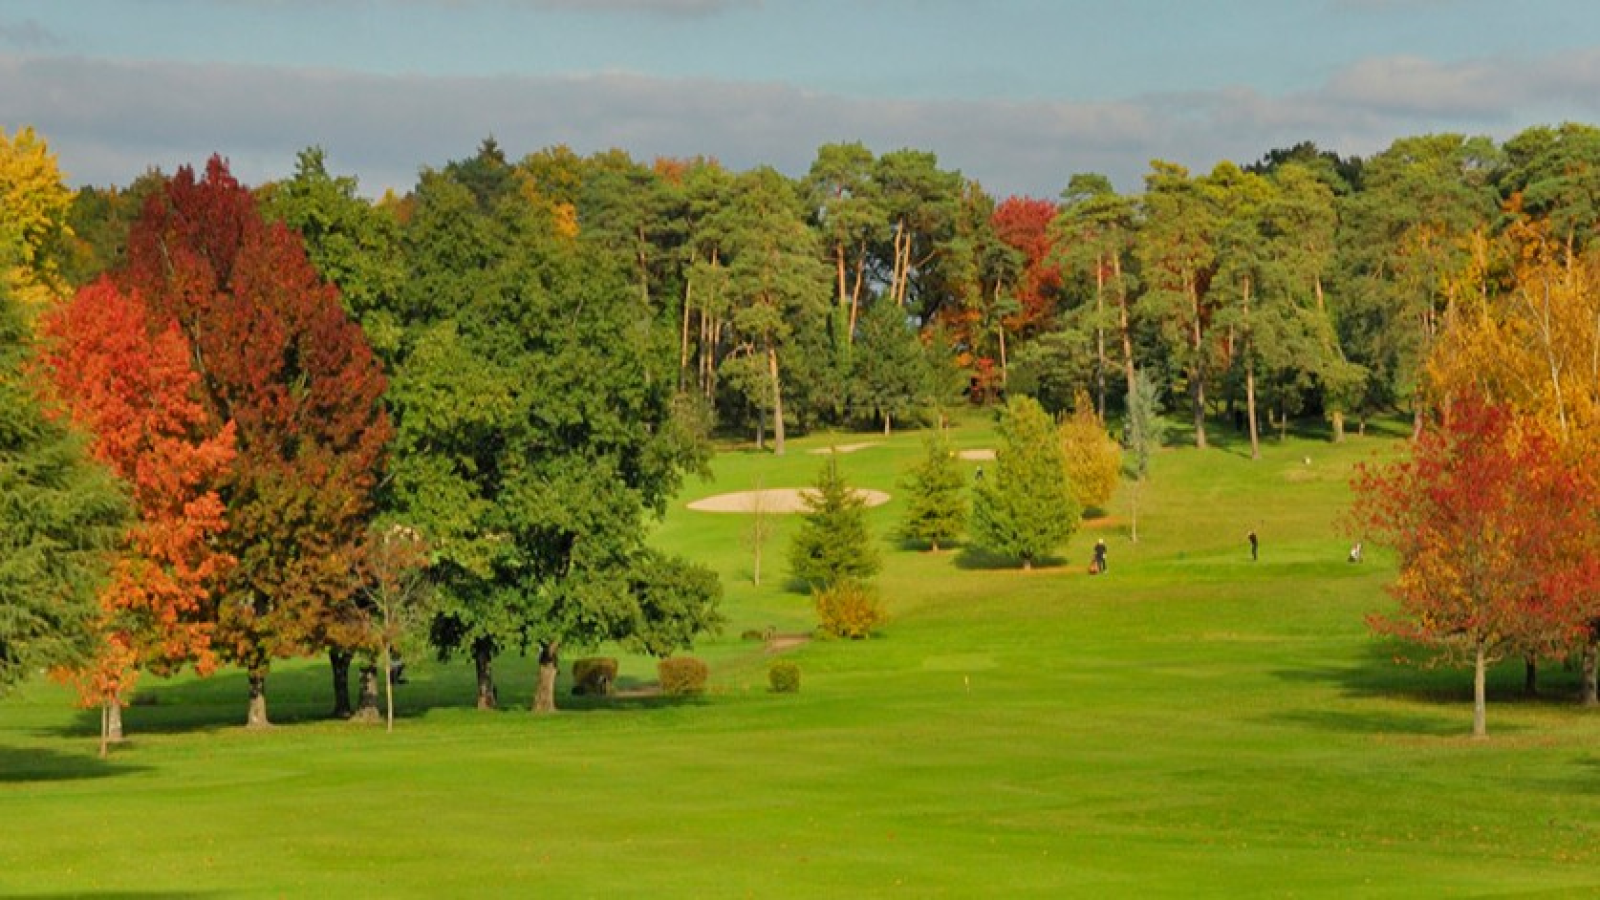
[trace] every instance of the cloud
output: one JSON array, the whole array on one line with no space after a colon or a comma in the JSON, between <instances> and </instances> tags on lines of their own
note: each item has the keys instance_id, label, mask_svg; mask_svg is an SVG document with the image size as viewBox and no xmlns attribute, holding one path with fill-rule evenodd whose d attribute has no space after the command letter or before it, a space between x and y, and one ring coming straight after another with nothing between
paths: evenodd
<instances>
[{"instance_id":1,"label":"cloud","mask_svg":"<svg viewBox=\"0 0 1600 900\"><path fill-rule=\"evenodd\" d=\"M0 122L34 125L49 141L73 184L125 184L152 165L168 171L221 152L244 182L257 183L291 174L296 152L315 143L327 149L331 170L359 177L364 193L410 189L420 168L470 156L490 134L513 156L564 143L581 153L620 147L637 157L708 155L738 170L766 163L794 176L805 172L821 143L860 140L879 153L908 146L935 151L943 164L978 179L993 193L1054 197L1075 172L1101 172L1125 190L1137 190L1150 160L1159 157L1203 172L1223 159L1244 163L1307 139L1344 154L1371 154L1400 137L1445 130L1507 138L1526 125L1597 119L1600 51L1584 51L1529 64L1491 61L1446 65L1406 58L1367 61L1348 67L1317 89L1278 96L1242 89L1149 95L1112 102L866 99L803 90L783 84L659 78L617 73L561 77L466 77L388 76L344 71L0 56Z\"/></svg>"},{"instance_id":2,"label":"cloud","mask_svg":"<svg viewBox=\"0 0 1600 900\"><path fill-rule=\"evenodd\" d=\"M25 19L18 21L10 21L0 20L0 46L6 46L25 51L34 51L57 47L62 44L61 38L48 30L32 19Z\"/></svg>"}]
</instances>

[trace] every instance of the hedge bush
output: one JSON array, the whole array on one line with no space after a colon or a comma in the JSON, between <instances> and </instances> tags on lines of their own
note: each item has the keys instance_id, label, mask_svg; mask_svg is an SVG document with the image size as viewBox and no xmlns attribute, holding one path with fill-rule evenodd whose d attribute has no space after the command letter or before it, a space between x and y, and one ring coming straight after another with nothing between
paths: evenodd
<instances>
[{"instance_id":1,"label":"hedge bush","mask_svg":"<svg viewBox=\"0 0 1600 900\"><path fill-rule=\"evenodd\" d=\"M798 693L800 689L800 668L795 662L787 660L777 660L772 663L768 671L770 690L776 693Z\"/></svg>"},{"instance_id":2,"label":"hedge bush","mask_svg":"<svg viewBox=\"0 0 1600 900\"><path fill-rule=\"evenodd\" d=\"M582 658L574 661L572 665L573 695L607 696L612 694L618 671L618 661L614 658Z\"/></svg>"},{"instance_id":3,"label":"hedge bush","mask_svg":"<svg viewBox=\"0 0 1600 900\"><path fill-rule=\"evenodd\" d=\"M703 693L709 673L706 663L694 657L669 657L658 662L658 676L663 694L674 696L690 695Z\"/></svg>"}]
</instances>

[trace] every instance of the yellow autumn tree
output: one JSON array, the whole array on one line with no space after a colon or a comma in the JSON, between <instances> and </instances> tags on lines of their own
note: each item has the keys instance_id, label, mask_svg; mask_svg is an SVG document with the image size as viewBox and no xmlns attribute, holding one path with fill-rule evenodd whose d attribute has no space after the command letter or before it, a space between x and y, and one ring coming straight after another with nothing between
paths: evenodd
<instances>
[{"instance_id":1,"label":"yellow autumn tree","mask_svg":"<svg viewBox=\"0 0 1600 900\"><path fill-rule=\"evenodd\" d=\"M1558 450L1571 466L1589 466L1600 447L1600 248L1584 248L1555 233L1547 219L1524 216L1516 197L1507 207L1513 219L1496 241L1480 236L1474 240L1468 263L1446 283L1448 302L1438 340L1426 365L1427 390L1436 405L1447 406L1460 397L1482 397L1538 422L1555 437ZM1583 697L1586 705L1600 705L1600 596L1584 604ZM1600 554L1600 527L1587 529L1592 554ZM1530 685L1534 653L1529 651Z\"/></svg>"},{"instance_id":2,"label":"yellow autumn tree","mask_svg":"<svg viewBox=\"0 0 1600 900\"><path fill-rule=\"evenodd\" d=\"M0 273L13 297L21 301L25 309L35 309L65 294L59 266L71 232L66 219L73 194L65 185L56 160L45 142L31 127L24 126L12 138L0 127Z\"/></svg>"},{"instance_id":3,"label":"yellow autumn tree","mask_svg":"<svg viewBox=\"0 0 1600 900\"><path fill-rule=\"evenodd\" d=\"M1080 390L1075 393L1075 412L1058 426L1067 480L1082 509L1104 510L1114 492L1120 473L1122 461L1121 448L1107 433L1087 392Z\"/></svg>"}]
</instances>

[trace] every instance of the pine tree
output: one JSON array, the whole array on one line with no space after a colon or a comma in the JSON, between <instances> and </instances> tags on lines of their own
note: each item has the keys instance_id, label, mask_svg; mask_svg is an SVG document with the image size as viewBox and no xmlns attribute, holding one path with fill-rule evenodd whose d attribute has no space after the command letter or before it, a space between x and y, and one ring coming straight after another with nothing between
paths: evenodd
<instances>
[{"instance_id":1,"label":"pine tree","mask_svg":"<svg viewBox=\"0 0 1600 900\"><path fill-rule=\"evenodd\" d=\"M966 496L966 480L944 429L939 429L929 435L925 442L925 457L912 469L903 483L907 505L899 534L904 540L928 544L933 552L939 552L941 542L947 544L959 537L964 529L968 511Z\"/></svg>"},{"instance_id":2,"label":"pine tree","mask_svg":"<svg viewBox=\"0 0 1600 900\"><path fill-rule=\"evenodd\" d=\"M126 522L126 503L109 473L90 462L85 446L61 424L45 415L37 398L25 387L22 377L28 330L4 283L0 283L0 691L42 667L80 662L93 649L97 588L109 569L110 553Z\"/></svg>"},{"instance_id":3,"label":"pine tree","mask_svg":"<svg viewBox=\"0 0 1600 900\"><path fill-rule=\"evenodd\" d=\"M830 454L814 489L805 496L806 514L792 541L790 551L791 571L795 577L815 587L826 588L847 577L862 582L872 579L881 566L879 553L867 526L864 500L848 486L839 470L836 454Z\"/></svg>"},{"instance_id":4,"label":"pine tree","mask_svg":"<svg viewBox=\"0 0 1600 900\"><path fill-rule=\"evenodd\" d=\"M1130 540L1137 542L1138 502L1142 486L1148 475L1150 457L1154 449L1161 447L1165 437L1166 424L1159 416L1160 390L1145 371L1139 370L1135 374L1133 391L1127 399L1126 441L1127 449L1123 465L1123 476L1132 482Z\"/></svg>"},{"instance_id":5,"label":"pine tree","mask_svg":"<svg viewBox=\"0 0 1600 900\"><path fill-rule=\"evenodd\" d=\"M975 543L991 551L1021 559L1023 569L1031 569L1033 563L1064 544L1077 529L1082 511L1065 477L1065 465L1060 442L1049 416L1036 401L1023 395L1009 400L1000 422L1001 447L997 451L993 476L979 483L974 498L971 531Z\"/></svg>"}]
</instances>

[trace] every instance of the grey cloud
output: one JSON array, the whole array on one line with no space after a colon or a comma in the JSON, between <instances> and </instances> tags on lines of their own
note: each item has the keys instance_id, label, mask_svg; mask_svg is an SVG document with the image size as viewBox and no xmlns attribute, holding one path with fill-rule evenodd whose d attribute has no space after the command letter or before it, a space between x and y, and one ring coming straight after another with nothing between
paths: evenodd
<instances>
[{"instance_id":1,"label":"grey cloud","mask_svg":"<svg viewBox=\"0 0 1600 900\"><path fill-rule=\"evenodd\" d=\"M708 155L738 169L769 163L790 174L804 173L820 143L860 140L879 152L905 147L928 149L993 192L1053 197L1075 172L1101 171L1126 190L1137 190L1152 158L1168 159L1202 172L1224 158L1249 163L1270 149L1308 140L1345 154L1376 152L1398 137L1448 129L1506 137L1526 125L1595 117L1600 51L1553 59L1540 65L1435 65L1413 60L1371 61L1337 75L1323 89L1276 97L1245 89L1154 95L1113 102L858 99L806 91L783 85L664 79L617 73L568 77L413 77L223 65L131 64L56 58L0 58L0 122L34 125L50 142L74 184L124 184L152 165L168 171L222 152L242 180L253 183L289 175L296 151L315 143L325 148L334 171L358 175L365 193L412 187L419 169L467 156L490 134L513 156L563 142L581 153L617 147L638 157Z\"/></svg>"},{"instance_id":2,"label":"grey cloud","mask_svg":"<svg viewBox=\"0 0 1600 900\"><path fill-rule=\"evenodd\" d=\"M62 44L61 38L48 30L32 19L25 19L18 21L10 21L0 20L0 45L7 46L26 51L33 51L57 47Z\"/></svg>"}]
</instances>

